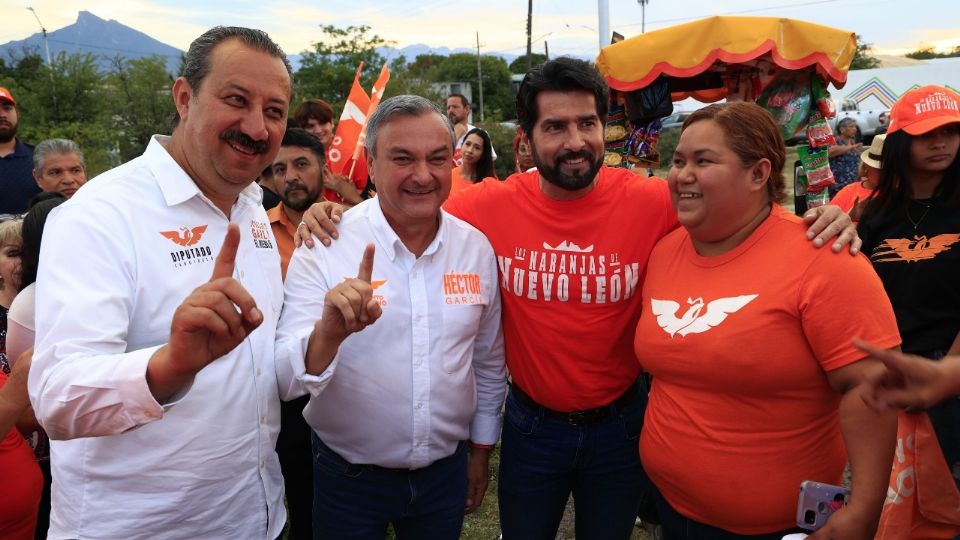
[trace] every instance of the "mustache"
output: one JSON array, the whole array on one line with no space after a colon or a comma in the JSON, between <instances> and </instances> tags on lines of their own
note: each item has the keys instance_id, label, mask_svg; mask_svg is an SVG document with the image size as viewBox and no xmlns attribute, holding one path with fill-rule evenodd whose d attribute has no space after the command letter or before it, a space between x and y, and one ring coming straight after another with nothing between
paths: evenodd
<instances>
[{"instance_id":1,"label":"mustache","mask_svg":"<svg viewBox=\"0 0 960 540\"><path fill-rule=\"evenodd\" d=\"M291 191L299 189L305 192L309 193L309 191L303 183L296 182L288 185L284 190L284 195L289 195Z\"/></svg>"},{"instance_id":2,"label":"mustache","mask_svg":"<svg viewBox=\"0 0 960 540\"><path fill-rule=\"evenodd\" d=\"M234 142L251 149L258 154L266 153L269 148L267 141L258 141L253 139L247 135L237 130L232 129L224 132L220 135L220 139L227 142Z\"/></svg>"}]
</instances>

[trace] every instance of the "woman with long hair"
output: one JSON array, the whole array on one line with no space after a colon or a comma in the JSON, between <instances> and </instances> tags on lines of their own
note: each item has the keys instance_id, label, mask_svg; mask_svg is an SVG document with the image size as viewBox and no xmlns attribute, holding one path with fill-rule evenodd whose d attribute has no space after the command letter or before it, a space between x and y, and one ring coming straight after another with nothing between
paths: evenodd
<instances>
[{"instance_id":1,"label":"woman with long hair","mask_svg":"<svg viewBox=\"0 0 960 540\"><path fill-rule=\"evenodd\" d=\"M880 174L874 198L867 204L857 231L863 240L862 252L869 257L892 303L903 342L902 352L936 361L947 355L960 353L960 193L960 95L944 87L926 86L904 94L891 110L891 122L883 148ZM920 415L919 422L932 427L939 445L932 445L933 452L917 455L917 471L930 471L934 466L945 473L929 480L918 479L917 486L921 515L932 515L922 505L930 501L931 483L943 482L940 487L950 492L954 500L960 501L957 490L960 457L960 396L954 395L927 409L928 421ZM901 437L909 435L910 426L918 422L918 414L900 416ZM960 525L960 513L954 509L955 525Z\"/></svg>"},{"instance_id":2,"label":"woman with long hair","mask_svg":"<svg viewBox=\"0 0 960 540\"><path fill-rule=\"evenodd\" d=\"M453 179L451 187L451 194L472 184L480 182L489 177L497 178L494 170L492 144L489 134L481 128L473 128L465 135L461 149L462 162L460 166L453 169Z\"/></svg>"}]
</instances>

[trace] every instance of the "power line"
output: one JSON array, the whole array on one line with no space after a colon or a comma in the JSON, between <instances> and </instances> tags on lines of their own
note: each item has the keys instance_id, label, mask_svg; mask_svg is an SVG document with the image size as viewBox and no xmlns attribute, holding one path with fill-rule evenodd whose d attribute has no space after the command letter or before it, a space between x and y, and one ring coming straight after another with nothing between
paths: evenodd
<instances>
[{"instance_id":1,"label":"power line","mask_svg":"<svg viewBox=\"0 0 960 540\"><path fill-rule=\"evenodd\" d=\"M752 13L795 7L799 7L830 3L834 3L838 0L818 0L803 3L785 4L752 9L727 12L721 13L716 15L734 15ZM666 19L651 21L647 21L648 24L653 24L679 22L699 19L712 16L713 15L701 15L695 16ZM618 28L637 26L641 26L645 23L641 22L622 24L617 24Z\"/></svg>"}]
</instances>

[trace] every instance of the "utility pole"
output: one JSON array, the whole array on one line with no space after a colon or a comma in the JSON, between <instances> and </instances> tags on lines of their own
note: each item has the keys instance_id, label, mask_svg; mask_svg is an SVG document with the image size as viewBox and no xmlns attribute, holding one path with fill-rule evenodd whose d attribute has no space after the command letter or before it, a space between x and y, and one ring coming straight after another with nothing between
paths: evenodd
<instances>
[{"instance_id":1,"label":"utility pole","mask_svg":"<svg viewBox=\"0 0 960 540\"><path fill-rule=\"evenodd\" d=\"M527 71L532 70L532 43L531 39L532 33L532 16L533 0L528 0L528 11L526 31L527 39L527 48L526 52L527 56Z\"/></svg>"},{"instance_id":2,"label":"utility pole","mask_svg":"<svg viewBox=\"0 0 960 540\"><path fill-rule=\"evenodd\" d=\"M476 33L477 53L477 69L478 77L479 95L480 117L480 122L484 121L485 112L483 96L482 71L481 62L479 32Z\"/></svg>"},{"instance_id":3,"label":"utility pole","mask_svg":"<svg viewBox=\"0 0 960 540\"><path fill-rule=\"evenodd\" d=\"M54 108L56 112L57 118L59 121L59 109L51 56L48 41L46 30L33 7L27 7L33 14L39 25L41 27L43 43L44 45L47 64L47 68L50 74L52 95Z\"/></svg>"},{"instance_id":4,"label":"utility pole","mask_svg":"<svg viewBox=\"0 0 960 540\"><path fill-rule=\"evenodd\" d=\"M649 3L649 0L637 0L641 7L642 12L641 33L645 33L645 5Z\"/></svg>"},{"instance_id":5,"label":"utility pole","mask_svg":"<svg viewBox=\"0 0 960 540\"><path fill-rule=\"evenodd\" d=\"M603 49L608 44L607 41L610 35L609 16L609 0L598 0L599 38L599 49Z\"/></svg>"},{"instance_id":6,"label":"utility pole","mask_svg":"<svg viewBox=\"0 0 960 540\"><path fill-rule=\"evenodd\" d=\"M545 39L544 44L545 54L546 60L550 60L549 53L548 43Z\"/></svg>"}]
</instances>

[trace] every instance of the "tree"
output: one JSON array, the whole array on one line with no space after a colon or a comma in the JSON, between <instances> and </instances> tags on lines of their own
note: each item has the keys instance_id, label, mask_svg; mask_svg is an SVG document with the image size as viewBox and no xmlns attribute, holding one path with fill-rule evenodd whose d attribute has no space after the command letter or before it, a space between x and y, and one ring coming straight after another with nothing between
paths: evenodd
<instances>
[{"instance_id":1,"label":"tree","mask_svg":"<svg viewBox=\"0 0 960 540\"><path fill-rule=\"evenodd\" d=\"M509 64L509 69L511 73L524 74L528 71L528 63L526 55L522 55ZM546 55L537 53L531 53L531 61L529 65L536 66L547 61Z\"/></svg>"},{"instance_id":2,"label":"tree","mask_svg":"<svg viewBox=\"0 0 960 540\"><path fill-rule=\"evenodd\" d=\"M904 55L909 58L925 60L927 59L956 57L960 56L960 46L955 46L950 52L944 53L938 53L931 47L924 47L910 53Z\"/></svg>"},{"instance_id":3,"label":"tree","mask_svg":"<svg viewBox=\"0 0 960 540\"><path fill-rule=\"evenodd\" d=\"M511 76L507 63L502 58L483 54L480 58L483 81L485 119L489 121L512 118L515 110L515 100L512 93ZM477 57L469 53L457 53L449 56L438 62L431 74L432 82L453 81L462 81L470 83L472 87L474 120L479 121L479 86L477 76Z\"/></svg>"},{"instance_id":4,"label":"tree","mask_svg":"<svg viewBox=\"0 0 960 540\"><path fill-rule=\"evenodd\" d=\"M113 127L115 135L114 145L121 161L132 159L143 152L152 134L169 132L169 122L175 112L171 91L173 80L166 70L166 61L161 55L130 60L117 56L111 60L111 68L105 79L104 99L106 103L104 123Z\"/></svg>"},{"instance_id":5,"label":"tree","mask_svg":"<svg viewBox=\"0 0 960 540\"><path fill-rule=\"evenodd\" d=\"M440 93L432 84L431 80L421 73L413 69L413 64L408 64L405 57L401 56L390 63L391 77L383 96L384 99L398 95L407 94L419 95L435 102L442 102L443 98Z\"/></svg>"},{"instance_id":6,"label":"tree","mask_svg":"<svg viewBox=\"0 0 960 540\"><path fill-rule=\"evenodd\" d=\"M872 49L872 44L863 42L861 36L855 34L857 44L855 54L851 62L849 70L870 69L880 67L881 64L879 60L869 55L869 54Z\"/></svg>"},{"instance_id":7,"label":"tree","mask_svg":"<svg viewBox=\"0 0 960 540\"><path fill-rule=\"evenodd\" d=\"M379 75L379 71L385 60L375 49L393 44L374 34L370 35L370 26L349 26L342 29L332 25L325 25L320 27L324 36L314 46L313 51L303 51L301 58L301 66L294 76L296 90L294 104L306 99L317 98L322 99L330 103L334 110L335 116L339 116L350 90L357 68L361 61L365 64L360 82L367 93Z\"/></svg>"}]
</instances>

